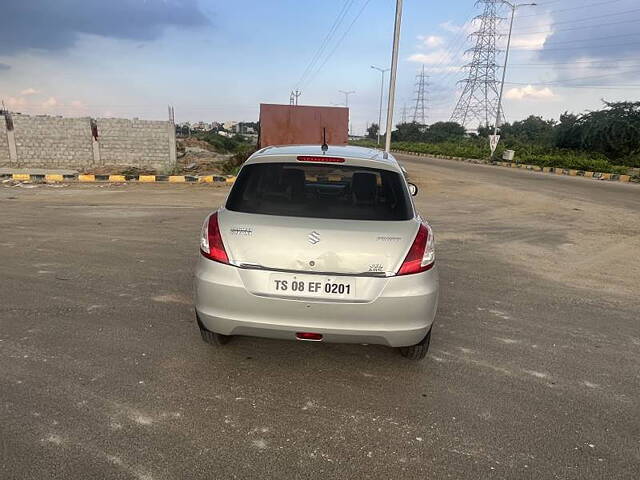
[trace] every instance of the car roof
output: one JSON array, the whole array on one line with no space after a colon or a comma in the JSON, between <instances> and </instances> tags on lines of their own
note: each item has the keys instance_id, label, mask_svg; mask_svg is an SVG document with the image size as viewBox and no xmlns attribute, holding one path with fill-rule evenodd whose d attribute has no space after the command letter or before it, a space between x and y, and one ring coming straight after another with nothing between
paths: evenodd
<instances>
[{"instance_id":1,"label":"car roof","mask_svg":"<svg viewBox=\"0 0 640 480\"><path fill-rule=\"evenodd\" d=\"M354 146L340 146L330 145L324 153L320 145L297 145L275 146L266 147L254 153L251 158L252 162L259 161L260 157L285 156L294 156L301 155L320 156L324 155L348 158L374 162L379 162L388 165L399 166L396 160L391 154L387 154L381 150L370 148Z\"/></svg>"}]
</instances>

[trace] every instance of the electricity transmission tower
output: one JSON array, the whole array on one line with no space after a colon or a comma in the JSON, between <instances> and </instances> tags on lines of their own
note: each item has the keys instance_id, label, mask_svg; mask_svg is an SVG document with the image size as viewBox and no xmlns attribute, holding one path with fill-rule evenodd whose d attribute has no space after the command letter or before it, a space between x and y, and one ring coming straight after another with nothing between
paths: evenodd
<instances>
[{"instance_id":1,"label":"electricity transmission tower","mask_svg":"<svg viewBox=\"0 0 640 480\"><path fill-rule=\"evenodd\" d=\"M503 0L477 0L476 5L483 5L483 13L475 18L474 22L479 25L477 30L470 35L475 38L475 46L466 52L472 55L472 61L465 66L468 72L467 77L459 82L464 84L464 88L450 119L465 126L474 121L487 126L496 119L499 99L499 82L496 78L496 74L499 67L496 61L498 50L496 46L497 40L501 35L498 31L499 24L504 19L499 16L500 7L504 4Z\"/></svg>"},{"instance_id":2,"label":"electricity transmission tower","mask_svg":"<svg viewBox=\"0 0 640 480\"><path fill-rule=\"evenodd\" d=\"M415 103L413 115L413 122L415 122L422 126L426 126L426 105L425 90L428 85L427 79L430 78L425 73L425 68L423 64L422 71L418 73L416 77Z\"/></svg>"}]
</instances>

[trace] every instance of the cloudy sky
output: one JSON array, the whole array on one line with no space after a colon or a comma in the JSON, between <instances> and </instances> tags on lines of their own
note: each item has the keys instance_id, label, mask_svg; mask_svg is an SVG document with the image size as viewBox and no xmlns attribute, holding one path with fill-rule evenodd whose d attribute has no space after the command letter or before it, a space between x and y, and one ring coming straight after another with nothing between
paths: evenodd
<instances>
[{"instance_id":1,"label":"cloudy sky","mask_svg":"<svg viewBox=\"0 0 640 480\"><path fill-rule=\"evenodd\" d=\"M301 103L331 105L345 102L340 90L355 90L350 100L354 132L362 132L368 122L377 121L380 75L369 66L389 64L395 2L391 0L285 0L229 2L210 0L20 0L3 5L3 26L0 30L0 97L9 109L24 113L165 118L167 103L175 107L177 121L256 120L259 102L287 103L292 88L302 89ZM578 112L599 107L602 100L640 99L640 5L638 0L540 0L538 6L518 9L504 101L507 120L512 121L534 114L556 119L564 110ZM461 67L470 60L463 52L473 44L467 37L478 25L471 19L481 12L473 0L432 1L405 0L398 84L398 122L405 104L410 118L415 76L424 65L430 77L429 121L446 120L455 106L464 72Z\"/></svg>"}]
</instances>

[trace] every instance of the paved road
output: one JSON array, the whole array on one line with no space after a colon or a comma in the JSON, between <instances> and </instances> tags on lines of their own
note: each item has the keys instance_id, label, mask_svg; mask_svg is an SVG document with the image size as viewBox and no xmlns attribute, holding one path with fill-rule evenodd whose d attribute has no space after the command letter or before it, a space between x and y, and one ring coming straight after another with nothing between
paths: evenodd
<instances>
[{"instance_id":1,"label":"paved road","mask_svg":"<svg viewBox=\"0 0 640 480\"><path fill-rule=\"evenodd\" d=\"M168 185L0 188L0 478L5 479L393 478L536 478L638 478L640 467L640 355L638 242L640 222L637 186L616 185L450 162L409 158L405 163L422 190L417 204L436 228L442 295L430 355L423 363L413 363L384 347L297 343L241 338L218 350L202 343L192 319L191 280L202 217L222 201L227 189L208 186Z\"/></svg>"}]
</instances>

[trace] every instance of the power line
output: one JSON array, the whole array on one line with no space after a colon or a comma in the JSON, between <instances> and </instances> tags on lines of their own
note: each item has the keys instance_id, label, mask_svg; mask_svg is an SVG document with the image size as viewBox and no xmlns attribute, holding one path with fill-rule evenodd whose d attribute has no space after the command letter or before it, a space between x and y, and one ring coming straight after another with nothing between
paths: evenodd
<instances>
[{"instance_id":1,"label":"power line","mask_svg":"<svg viewBox=\"0 0 640 480\"><path fill-rule=\"evenodd\" d=\"M557 88L578 89L599 89L622 90L633 90L640 89L640 84L629 84L614 86L592 85L554 85L546 83L536 83L508 82L504 83L509 85L528 86L556 86Z\"/></svg>"},{"instance_id":2,"label":"power line","mask_svg":"<svg viewBox=\"0 0 640 480\"><path fill-rule=\"evenodd\" d=\"M308 79L305 86L309 86L309 85L315 78L322 69L337 50L350 31L351 29L367 7L371 0L366 0L357 14L337 42L334 47L326 57L322 63Z\"/></svg>"},{"instance_id":3,"label":"power line","mask_svg":"<svg viewBox=\"0 0 640 480\"><path fill-rule=\"evenodd\" d=\"M305 69L302 75L296 84L296 88L300 86L316 64L335 33L344 20L348 11L355 0L345 0L341 9L335 19L331 27L322 41L311 60Z\"/></svg>"},{"instance_id":4,"label":"power line","mask_svg":"<svg viewBox=\"0 0 640 480\"><path fill-rule=\"evenodd\" d=\"M597 78L605 78L635 73L640 72L637 68L636 70L627 71L612 73L597 75L593 75L578 77L571 78L562 80L553 81L549 81L545 82L545 85L553 85L571 82Z\"/></svg>"},{"instance_id":5,"label":"power line","mask_svg":"<svg viewBox=\"0 0 640 480\"><path fill-rule=\"evenodd\" d=\"M554 25L564 24L585 21L594 19L598 19L631 13L639 12L640 8L630 10L607 14L589 17L581 19L576 19L558 22L554 22Z\"/></svg>"},{"instance_id":6,"label":"power line","mask_svg":"<svg viewBox=\"0 0 640 480\"><path fill-rule=\"evenodd\" d=\"M615 38L620 38L625 37L636 36L640 35L640 31L636 33L626 34L608 36L604 37L597 37L585 39L578 39L566 41L558 41L552 44L570 44L584 42L589 42L593 41L610 39ZM523 50L528 50L526 49L520 49Z\"/></svg>"},{"instance_id":7,"label":"power line","mask_svg":"<svg viewBox=\"0 0 640 480\"><path fill-rule=\"evenodd\" d=\"M611 62L617 62L612 65L617 66L617 63L621 61L624 62L636 62L640 61L635 59L630 59L629 57L619 58L611 58L609 57L605 60L577 60L570 63L565 62L535 63L529 63L511 64L511 66L555 66L560 66L568 68L575 68L575 64L587 64L591 65L600 64L608 64Z\"/></svg>"},{"instance_id":8,"label":"power line","mask_svg":"<svg viewBox=\"0 0 640 480\"><path fill-rule=\"evenodd\" d=\"M543 13L549 14L563 12L570 11L592 7L597 6L614 3L617 3L621 1L626 1L624 0L609 0L607 1L599 2L590 4L582 5L578 7L573 7L556 10L547 11ZM519 19L523 18L536 17L540 16L540 14L530 14L518 16ZM537 5L540 6L542 5Z\"/></svg>"},{"instance_id":9,"label":"power line","mask_svg":"<svg viewBox=\"0 0 640 480\"><path fill-rule=\"evenodd\" d=\"M568 78L560 80L550 80L537 83L551 86L552 85L568 84L567 83L585 80L589 80L597 78L601 78L618 77L621 75L625 75L640 72L640 70L636 69L634 70L604 74L595 75L591 75L576 77ZM579 84L575 86L580 86Z\"/></svg>"},{"instance_id":10,"label":"power line","mask_svg":"<svg viewBox=\"0 0 640 480\"><path fill-rule=\"evenodd\" d=\"M525 36L536 34L550 33L551 34L561 32L571 31L578 30L584 30L585 28L594 27L600 28L605 26L618 25L628 23L635 23L640 21L640 19L627 19L629 20L617 21L618 22L601 23L570 28L558 29L540 31L526 32L532 28L539 28L537 27L533 27L520 29L520 32L525 32Z\"/></svg>"},{"instance_id":11,"label":"power line","mask_svg":"<svg viewBox=\"0 0 640 480\"><path fill-rule=\"evenodd\" d=\"M589 49L597 49L617 47L625 46L628 47L632 47L639 46L639 43L617 43L619 44L597 45L589 46ZM556 51L571 50L582 49L586 47L582 46L576 46L574 47L547 48L544 49L545 52Z\"/></svg>"},{"instance_id":12,"label":"power line","mask_svg":"<svg viewBox=\"0 0 640 480\"><path fill-rule=\"evenodd\" d=\"M436 68L442 65L447 58L447 57L451 55L454 49L454 48L458 47L455 54L451 56L453 57L457 56L460 51L464 46L466 40L468 36L465 33L465 25L470 22L465 22L451 42L449 47L444 51L441 54L437 63L431 65L430 68ZM466 18L470 17L473 13L473 9L464 17Z\"/></svg>"}]
</instances>

